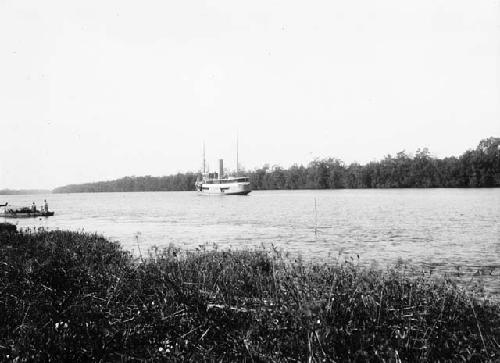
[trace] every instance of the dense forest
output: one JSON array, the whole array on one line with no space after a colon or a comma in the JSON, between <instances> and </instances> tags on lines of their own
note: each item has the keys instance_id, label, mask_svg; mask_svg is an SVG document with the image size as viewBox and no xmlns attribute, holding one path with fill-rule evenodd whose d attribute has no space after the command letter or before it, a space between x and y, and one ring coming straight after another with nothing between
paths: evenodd
<instances>
[{"instance_id":1,"label":"dense forest","mask_svg":"<svg viewBox=\"0 0 500 363\"><path fill-rule=\"evenodd\" d=\"M387 155L384 159L364 165L354 163L347 165L337 158L316 159L306 166L294 165L287 169L277 166L266 165L259 169L243 172L249 178L254 190L278 189L327 189L350 188L423 188L446 187L500 187L500 138L491 137L480 142L476 149L467 151L458 157L447 157L440 159L432 156L427 148L419 149L413 155L402 151L393 156ZM110 181L65 186L54 189L55 193L84 192L164 191L175 191L194 190L194 182L199 174L190 172L160 177L145 176L141 177L127 177Z\"/></svg>"},{"instance_id":2,"label":"dense forest","mask_svg":"<svg viewBox=\"0 0 500 363\"><path fill-rule=\"evenodd\" d=\"M177 173L179 174L159 177L148 176L136 177L126 177L115 180L90 183L69 185L57 188L52 191L55 193L93 192L125 192L148 191L181 191L194 190L194 184L198 176L198 173Z\"/></svg>"}]
</instances>

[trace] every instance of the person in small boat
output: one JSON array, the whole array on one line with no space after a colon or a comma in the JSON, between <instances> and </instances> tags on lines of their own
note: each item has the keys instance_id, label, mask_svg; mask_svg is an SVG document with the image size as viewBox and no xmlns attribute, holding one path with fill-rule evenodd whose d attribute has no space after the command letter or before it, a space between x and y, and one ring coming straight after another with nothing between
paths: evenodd
<instances>
[{"instance_id":1,"label":"person in small boat","mask_svg":"<svg viewBox=\"0 0 500 363\"><path fill-rule=\"evenodd\" d=\"M47 213L48 211L48 204L46 200L44 200L44 212Z\"/></svg>"},{"instance_id":2,"label":"person in small boat","mask_svg":"<svg viewBox=\"0 0 500 363\"><path fill-rule=\"evenodd\" d=\"M32 212L35 213L36 211L36 206L34 202L32 204Z\"/></svg>"}]
</instances>

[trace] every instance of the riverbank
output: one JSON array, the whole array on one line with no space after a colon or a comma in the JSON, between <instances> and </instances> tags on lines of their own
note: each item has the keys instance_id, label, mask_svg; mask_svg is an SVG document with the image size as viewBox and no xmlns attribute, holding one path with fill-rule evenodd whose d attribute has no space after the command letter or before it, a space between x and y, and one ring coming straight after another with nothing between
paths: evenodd
<instances>
[{"instance_id":1,"label":"riverbank","mask_svg":"<svg viewBox=\"0 0 500 363\"><path fill-rule=\"evenodd\" d=\"M289 259L277 251L222 251L206 248L191 252L170 248L135 259L117 244L96 235L63 231L18 233L0 232L0 302L3 312L0 316L0 360L12 359L45 361L130 360L160 359L171 360L203 360L305 361L311 358L315 361L366 361L467 360L486 361L500 358L500 305L479 299L468 291L463 291L451 281L424 275L411 277L402 265L383 271L359 267L351 261L337 261L328 265L311 264Z\"/></svg>"}]
</instances>

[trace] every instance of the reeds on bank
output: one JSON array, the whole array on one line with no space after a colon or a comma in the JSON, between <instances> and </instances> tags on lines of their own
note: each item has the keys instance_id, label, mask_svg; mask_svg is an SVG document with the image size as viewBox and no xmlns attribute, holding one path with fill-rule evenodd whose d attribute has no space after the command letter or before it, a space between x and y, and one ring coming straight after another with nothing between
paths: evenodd
<instances>
[{"instance_id":1,"label":"reeds on bank","mask_svg":"<svg viewBox=\"0 0 500 363\"><path fill-rule=\"evenodd\" d=\"M137 260L115 243L96 235L61 231L20 232L0 232L0 360L29 361L176 361L254 361L259 362L306 361L313 362L334 361L379 362L421 361L494 361L500 358L500 305L476 298L458 287L450 280L406 273L401 265L384 271L362 267L339 259L321 265L291 259L274 250L219 251L215 248L202 247L198 251L188 252L172 248L151 251L147 257Z\"/></svg>"}]
</instances>

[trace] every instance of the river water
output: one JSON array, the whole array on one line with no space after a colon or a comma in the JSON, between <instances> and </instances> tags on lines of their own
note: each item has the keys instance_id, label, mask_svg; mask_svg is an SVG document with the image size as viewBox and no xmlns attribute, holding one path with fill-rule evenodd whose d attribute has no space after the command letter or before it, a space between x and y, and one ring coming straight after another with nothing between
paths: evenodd
<instances>
[{"instance_id":1,"label":"river water","mask_svg":"<svg viewBox=\"0 0 500 363\"><path fill-rule=\"evenodd\" d=\"M153 192L0 196L0 202L6 201L14 205L30 205L33 201L39 205L45 198L56 215L49 218L8 220L22 227L44 227L50 229L66 229L100 233L111 239L120 241L125 248L137 254L139 246L143 252L152 246L165 247L171 244L191 250L203 244L215 243L221 248L235 248L271 245L307 259L323 260L353 258L363 264L391 265L399 260L429 270L464 276L473 280L481 279L490 295L500 296L500 189L492 189L396 189L273 191L254 191L248 196L201 196L193 192Z\"/></svg>"}]
</instances>

